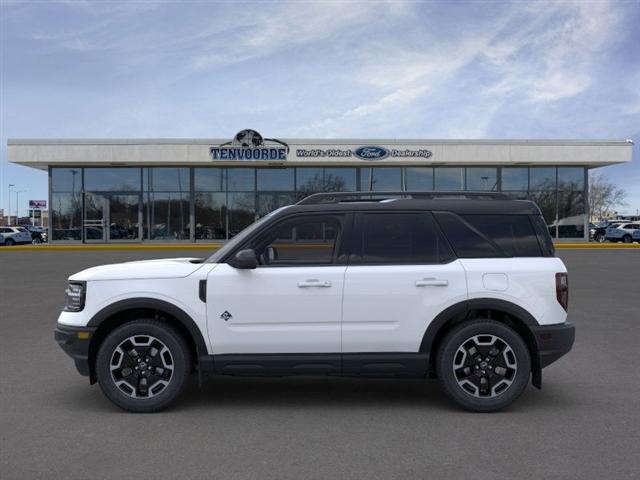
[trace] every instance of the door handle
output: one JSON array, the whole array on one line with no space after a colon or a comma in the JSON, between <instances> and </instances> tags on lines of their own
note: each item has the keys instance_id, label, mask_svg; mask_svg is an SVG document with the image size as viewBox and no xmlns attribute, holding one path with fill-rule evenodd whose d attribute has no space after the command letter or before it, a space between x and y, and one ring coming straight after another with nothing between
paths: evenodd
<instances>
[{"instance_id":1,"label":"door handle","mask_svg":"<svg viewBox=\"0 0 640 480\"><path fill-rule=\"evenodd\" d=\"M332 285L330 281L322 281L315 279L307 279L309 280L298 282L298 284L297 284L299 288L305 288L314 287L327 288L332 286L330 285Z\"/></svg>"},{"instance_id":2,"label":"door handle","mask_svg":"<svg viewBox=\"0 0 640 480\"><path fill-rule=\"evenodd\" d=\"M434 286L439 286L443 287L448 286L448 280L439 279L433 278L424 278L426 279L419 280L415 282L415 286L417 287Z\"/></svg>"}]
</instances>

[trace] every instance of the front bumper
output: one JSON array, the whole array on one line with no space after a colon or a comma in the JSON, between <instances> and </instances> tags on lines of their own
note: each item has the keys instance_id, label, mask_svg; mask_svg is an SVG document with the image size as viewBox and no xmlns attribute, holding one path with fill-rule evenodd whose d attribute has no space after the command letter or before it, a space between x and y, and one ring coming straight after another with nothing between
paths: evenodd
<instances>
[{"instance_id":1,"label":"front bumper","mask_svg":"<svg viewBox=\"0 0 640 480\"><path fill-rule=\"evenodd\" d=\"M74 360L76 368L81 375L86 376L90 376L89 353L89 347L92 336L96 328L86 327L77 327L62 325L58 324L54 332L54 338L63 350L66 353Z\"/></svg>"},{"instance_id":2,"label":"front bumper","mask_svg":"<svg viewBox=\"0 0 640 480\"><path fill-rule=\"evenodd\" d=\"M575 337L575 328L573 324L569 322L560 324L536 326L531 329L535 337L537 343L540 363L540 368L544 368L557 360L570 351L574 343Z\"/></svg>"}]
</instances>

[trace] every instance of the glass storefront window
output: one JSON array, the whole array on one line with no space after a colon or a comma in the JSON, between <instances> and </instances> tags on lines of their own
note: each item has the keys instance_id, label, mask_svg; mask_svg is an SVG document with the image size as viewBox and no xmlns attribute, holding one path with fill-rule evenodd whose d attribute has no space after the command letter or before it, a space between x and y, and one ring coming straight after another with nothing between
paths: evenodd
<instances>
[{"instance_id":1,"label":"glass storefront window","mask_svg":"<svg viewBox=\"0 0 640 480\"><path fill-rule=\"evenodd\" d=\"M311 194L321 192L323 191L324 179L324 172L322 168L296 168L296 184L297 198L300 199Z\"/></svg>"},{"instance_id":2,"label":"glass storefront window","mask_svg":"<svg viewBox=\"0 0 640 480\"><path fill-rule=\"evenodd\" d=\"M195 185L194 187L196 191L225 191L226 189L224 178L225 169L213 167L206 168L194 168L194 179Z\"/></svg>"},{"instance_id":3,"label":"glass storefront window","mask_svg":"<svg viewBox=\"0 0 640 480\"><path fill-rule=\"evenodd\" d=\"M229 191L255 191L255 168L227 168L227 187Z\"/></svg>"},{"instance_id":4,"label":"glass storefront window","mask_svg":"<svg viewBox=\"0 0 640 480\"><path fill-rule=\"evenodd\" d=\"M150 192L145 197L144 213L145 219L145 227L144 238L155 240L180 240L189 239L189 220L190 216L189 201L190 193L168 192Z\"/></svg>"},{"instance_id":5,"label":"glass storefront window","mask_svg":"<svg viewBox=\"0 0 640 480\"><path fill-rule=\"evenodd\" d=\"M171 191L186 192L190 191L190 173L188 168L145 168L143 171L143 188L147 191Z\"/></svg>"},{"instance_id":6,"label":"glass storefront window","mask_svg":"<svg viewBox=\"0 0 640 480\"><path fill-rule=\"evenodd\" d=\"M362 168L362 191L397 191L402 190L402 169L394 167L375 167L371 168Z\"/></svg>"},{"instance_id":7,"label":"glass storefront window","mask_svg":"<svg viewBox=\"0 0 640 480\"><path fill-rule=\"evenodd\" d=\"M556 192L553 190L545 190L547 191L529 192L528 199L536 203L541 211L546 224L549 228L552 237L555 237L556 211Z\"/></svg>"},{"instance_id":8,"label":"glass storefront window","mask_svg":"<svg viewBox=\"0 0 640 480\"><path fill-rule=\"evenodd\" d=\"M257 170L257 191L294 191L294 168L261 168Z\"/></svg>"},{"instance_id":9,"label":"glass storefront window","mask_svg":"<svg viewBox=\"0 0 640 480\"><path fill-rule=\"evenodd\" d=\"M82 168L51 168L51 188L52 192L80 192L82 188Z\"/></svg>"},{"instance_id":10,"label":"glass storefront window","mask_svg":"<svg viewBox=\"0 0 640 480\"><path fill-rule=\"evenodd\" d=\"M357 170L354 168L324 168L324 191L332 192L341 191L357 191Z\"/></svg>"},{"instance_id":11,"label":"glass storefront window","mask_svg":"<svg viewBox=\"0 0 640 480\"><path fill-rule=\"evenodd\" d=\"M285 192L271 192L269 193L259 193L257 196L257 200L258 208L257 213L258 217L262 217L275 210L281 207L295 203L294 194Z\"/></svg>"},{"instance_id":12,"label":"glass storefront window","mask_svg":"<svg viewBox=\"0 0 640 480\"><path fill-rule=\"evenodd\" d=\"M556 168L540 167L532 167L529 172L530 176L530 185L529 189L532 191L540 191L544 190L549 191L555 191L556 185Z\"/></svg>"},{"instance_id":13,"label":"glass storefront window","mask_svg":"<svg viewBox=\"0 0 640 480\"><path fill-rule=\"evenodd\" d=\"M483 167L472 167L466 169L466 190L471 191L498 191L497 178L497 168Z\"/></svg>"},{"instance_id":14,"label":"glass storefront window","mask_svg":"<svg viewBox=\"0 0 640 480\"><path fill-rule=\"evenodd\" d=\"M52 193L50 209L51 213L51 218L52 240L71 240L80 241L82 237L81 228L82 223L81 206L81 195L78 193L74 194L68 193Z\"/></svg>"},{"instance_id":15,"label":"glass storefront window","mask_svg":"<svg viewBox=\"0 0 640 480\"><path fill-rule=\"evenodd\" d=\"M226 193L222 192L199 192L195 194L195 240L221 240L226 239Z\"/></svg>"},{"instance_id":16,"label":"glass storefront window","mask_svg":"<svg viewBox=\"0 0 640 480\"><path fill-rule=\"evenodd\" d=\"M228 234L229 238L234 236L247 226L255 221L255 196L253 193L229 192L227 196L228 206Z\"/></svg>"},{"instance_id":17,"label":"glass storefront window","mask_svg":"<svg viewBox=\"0 0 640 480\"><path fill-rule=\"evenodd\" d=\"M560 167L558 170L558 190L584 190L584 168L580 167Z\"/></svg>"},{"instance_id":18,"label":"glass storefront window","mask_svg":"<svg viewBox=\"0 0 640 480\"><path fill-rule=\"evenodd\" d=\"M85 168L84 173L85 191L140 191L141 185L141 168L110 168Z\"/></svg>"},{"instance_id":19,"label":"glass storefront window","mask_svg":"<svg viewBox=\"0 0 640 480\"><path fill-rule=\"evenodd\" d=\"M405 167L405 175L406 191L434 191L434 185L433 168L429 167Z\"/></svg>"},{"instance_id":20,"label":"glass storefront window","mask_svg":"<svg viewBox=\"0 0 640 480\"><path fill-rule=\"evenodd\" d=\"M557 228L558 238L582 238L586 235L584 226L586 210L585 209L584 195L583 191L569 190L571 191L558 191L558 217Z\"/></svg>"},{"instance_id":21,"label":"glass storefront window","mask_svg":"<svg viewBox=\"0 0 640 480\"><path fill-rule=\"evenodd\" d=\"M444 167L435 168L435 190L444 191L456 191L463 190L464 180L464 168Z\"/></svg>"},{"instance_id":22,"label":"glass storefront window","mask_svg":"<svg viewBox=\"0 0 640 480\"><path fill-rule=\"evenodd\" d=\"M527 167L503 167L501 170L501 185L502 191L526 191L528 187L529 172Z\"/></svg>"}]
</instances>

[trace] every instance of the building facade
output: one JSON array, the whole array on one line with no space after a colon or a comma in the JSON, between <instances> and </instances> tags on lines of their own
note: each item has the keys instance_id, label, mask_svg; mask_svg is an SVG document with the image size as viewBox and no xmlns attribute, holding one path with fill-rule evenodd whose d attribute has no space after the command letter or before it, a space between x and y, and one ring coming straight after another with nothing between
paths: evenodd
<instances>
[{"instance_id":1,"label":"building facade","mask_svg":"<svg viewBox=\"0 0 640 480\"><path fill-rule=\"evenodd\" d=\"M161 241L204 242L228 239L258 218L281 206L293 203L311 193L326 191L500 191L518 199L530 199L538 204L553 236L559 241L588 240L588 169L631 161L632 142L628 140L587 141L557 140L467 140L307 139L283 140L264 138L254 130L244 130L231 139L158 139L60 140L24 139L8 140L8 154L11 162L48 171L49 178L50 239L54 242L120 242Z\"/></svg>"}]
</instances>

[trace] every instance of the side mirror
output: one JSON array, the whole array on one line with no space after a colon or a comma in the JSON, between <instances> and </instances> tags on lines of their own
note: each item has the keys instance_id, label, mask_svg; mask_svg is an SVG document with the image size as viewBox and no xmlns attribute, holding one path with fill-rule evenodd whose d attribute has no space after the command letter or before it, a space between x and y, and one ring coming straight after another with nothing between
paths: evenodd
<instances>
[{"instance_id":1,"label":"side mirror","mask_svg":"<svg viewBox=\"0 0 640 480\"><path fill-rule=\"evenodd\" d=\"M266 248L266 255L268 263L270 264L277 260L278 258L277 250L274 247L270 246Z\"/></svg>"},{"instance_id":2,"label":"side mirror","mask_svg":"<svg viewBox=\"0 0 640 480\"><path fill-rule=\"evenodd\" d=\"M256 255L253 249L246 249L238 252L235 256L235 267L239 269L253 269L257 268L258 263Z\"/></svg>"}]
</instances>

